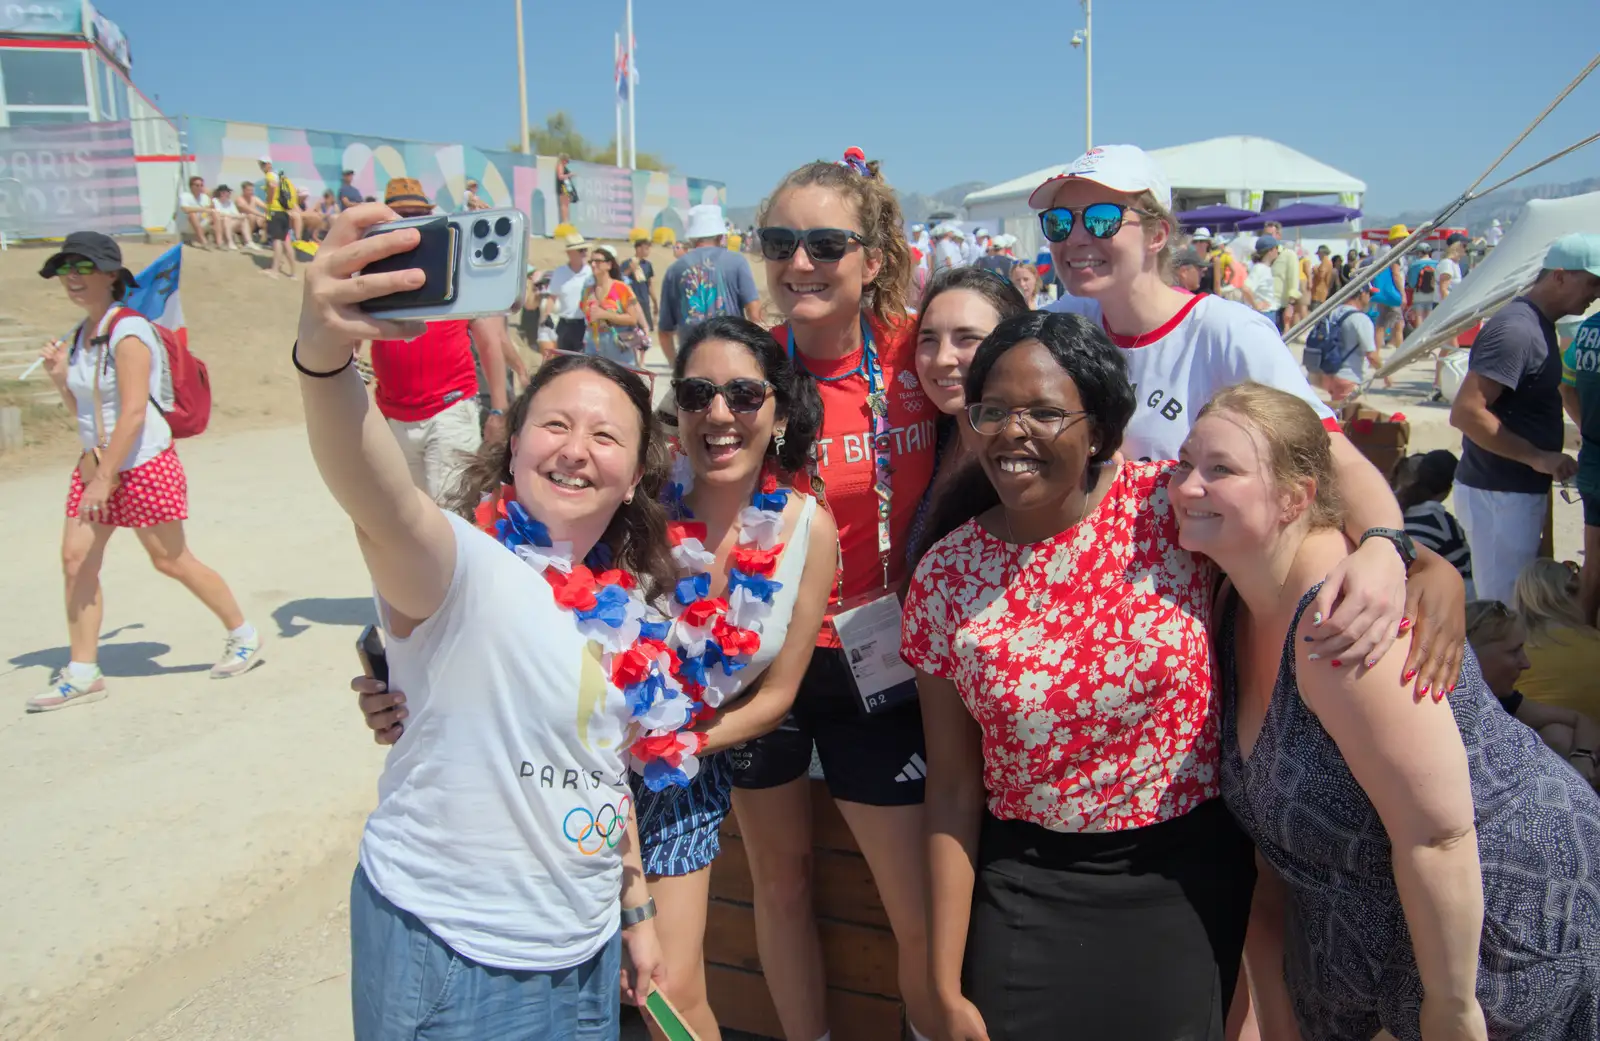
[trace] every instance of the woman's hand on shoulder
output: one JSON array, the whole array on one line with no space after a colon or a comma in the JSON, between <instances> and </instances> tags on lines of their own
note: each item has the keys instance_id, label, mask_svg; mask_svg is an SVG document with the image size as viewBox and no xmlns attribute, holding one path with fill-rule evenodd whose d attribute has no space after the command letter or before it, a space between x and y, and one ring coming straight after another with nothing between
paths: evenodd
<instances>
[{"instance_id":1,"label":"woman's hand on shoulder","mask_svg":"<svg viewBox=\"0 0 1600 1041\"><path fill-rule=\"evenodd\" d=\"M361 341L376 339L414 339L426 329L422 323L385 321L368 316L359 306L362 302L396 292L419 288L426 278L420 269L364 274L362 270L373 262L416 248L421 236L414 227L363 238L372 226L399 219L396 213L380 203L362 204L346 211L335 220L307 271L298 334L300 360L311 369L328 369L342 364Z\"/></svg>"},{"instance_id":2,"label":"woman's hand on shoulder","mask_svg":"<svg viewBox=\"0 0 1600 1041\"><path fill-rule=\"evenodd\" d=\"M404 694L399 691L390 691L383 682L367 675L361 675L352 679L350 688L359 694L358 703L366 724L374 733L374 742L380 745L394 745L404 732L404 721L408 716Z\"/></svg>"},{"instance_id":3,"label":"woman's hand on shoulder","mask_svg":"<svg viewBox=\"0 0 1600 1041\"><path fill-rule=\"evenodd\" d=\"M1461 575L1454 565L1429 548L1417 546L1418 557L1411 569L1407 584L1405 614L1400 631L1414 626L1414 633L1401 684L1414 684L1415 697L1419 698L1431 695L1438 701L1453 690L1458 680L1466 637L1464 608L1466 599Z\"/></svg>"},{"instance_id":4,"label":"woman's hand on shoulder","mask_svg":"<svg viewBox=\"0 0 1600 1041\"><path fill-rule=\"evenodd\" d=\"M1316 667L1371 667L1386 653L1400 634L1406 599L1406 569L1396 549L1383 539L1371 539L1337 564L1328 574L1320 591L1306 613L1302 628L1310 644L1308 659Z\"/></svg>"}]
</instances>

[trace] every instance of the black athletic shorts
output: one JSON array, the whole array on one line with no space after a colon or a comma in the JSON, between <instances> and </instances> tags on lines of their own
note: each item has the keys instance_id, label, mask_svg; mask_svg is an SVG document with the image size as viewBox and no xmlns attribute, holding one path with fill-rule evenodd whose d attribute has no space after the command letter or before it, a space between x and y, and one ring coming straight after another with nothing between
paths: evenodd
<instances>
[{"instance_id":1,"label":"black athletic shorts","mask_svg":"<svg viewBox=\"0 0 1600 1041\"><path fill-rule=\"evenodd\" d=\"M285 211L277 211L270 214L267 225L268 240L274 242L287 240L290 228L290 221L289 214Z\"/></svg>"},{"instance_id":2,"label":"black athletic shorts","mask_svg":"<svg viewBox=\"0 0 1600 1041\"><path fill-rule=\"evenodd\" d=\"M876 806L917 805L923 803L926 768L920 703L915 699L872 716L863 715L843 651L820 647L815 650L791 711L777 730L729 750L735 788L750 789L774 788L807 775L815 748L830 794L837 800Z\"/></svg>"},{"instance_id":3,"label":"black athletic shorts","mask_svg":"<svg viewBox=\"0 0 1600 1041\"><path fill-rule=\"evenodd\" d=\"M1600 527L1600 495L1581 493L1581 500L1583 512L1584 524L1590 527Z\"/></svg>"}]
</instances>

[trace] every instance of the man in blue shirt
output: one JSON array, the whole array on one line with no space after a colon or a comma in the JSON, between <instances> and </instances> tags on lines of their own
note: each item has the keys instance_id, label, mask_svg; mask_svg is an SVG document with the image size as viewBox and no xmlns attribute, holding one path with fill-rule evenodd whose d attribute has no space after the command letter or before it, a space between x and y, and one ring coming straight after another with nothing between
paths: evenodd
<instances>
[{"instance_id":1,"label":"man in blue shirt","mask_svg":"<svg viewBox=\"0 0 1600 1041\"><path fill-rule=\"evenodd\" d=\"M675 361L678 332L717 315L743 316L754 322L760 319L759 294L750 265L744 257L726 249L726 226L721 207L714 204L703 204L690 208L685 236L691 249L667 268L662 281L659 319L657 324L658 340L669 364Z\"/></svg>"},{"instance_id":2,"label":"man in blue shirt","mask_svg":"<svg viewBox=\"0 0 1600 1041\"><path fill-rule=\"evenodd\" d=\"M1452 405L1450 421L1463 435L1463 449L1454 490L1457 515L1468 535L1478 597L1510 603L1517 574L1538 555L1548 509L1552 480L1567 481L1578 472L1578 462L1565 453L1561 394L1562 366L1554 322L1564 316L1584 313L1600 296L1600 234L1571 234L1556 240L1547 251L1542 271L1524 294L1514 299L1485 323L1471 349L1468 372Z\"/></svg>"},{"instance_id":3,"label":"man in blue shirt","mask_svg":"<svg viewBox=\"0 0 1600 1041\"><path fill-rule=\"evenodd\" d=\"M338 194L338 203L341 212L355 205L360 205L363 201L363 194L353 184L354 171L345 169L342 173L342 182Z\"/></svg>"}]
</instances>

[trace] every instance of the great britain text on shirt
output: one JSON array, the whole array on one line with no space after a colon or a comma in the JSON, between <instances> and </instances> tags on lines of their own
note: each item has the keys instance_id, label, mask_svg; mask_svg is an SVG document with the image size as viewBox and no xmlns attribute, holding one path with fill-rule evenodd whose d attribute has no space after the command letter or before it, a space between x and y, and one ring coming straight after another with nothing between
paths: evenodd
<instances>
[{"instance_id":1,"label":"great britain text on shirt","mask_svg":"<svg viewBox=\"0 0 1600 1041\"><path fill-rule=\"evenodd\" d=\"M872 435L869 428L857 433L849 433L834 437L819 438L816 442L819 464L825 470L836 461L851 464L869 462L872 454ZM889 429L885 436L892 455L922 452L934 446L935 422L931 419ZM842 455L837 461L831 456L836 444Z\"/></svg>"}]
</instances>

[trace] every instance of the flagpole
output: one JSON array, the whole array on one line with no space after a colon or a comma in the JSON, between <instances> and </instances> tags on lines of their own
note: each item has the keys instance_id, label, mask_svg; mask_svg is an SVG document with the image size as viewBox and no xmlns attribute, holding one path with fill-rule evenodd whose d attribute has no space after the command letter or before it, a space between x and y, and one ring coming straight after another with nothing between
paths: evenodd
<instances>
[{"instance_id":1,"label":"flagpole","mask_svg":"<svg viewBox=\"0 0 1600 1041\"><path fill-rule=\"evenodd\" d=\"M522 0L515 0L515 16L517 39L517 53L522 154L528 155L530 151L530 138L528 118L523 12Z\"/></svg>"},{"instance_id":2,"label":"flagpole","mask_svg":"<svg viewBox=\"0 0 1600 1041\"><path fill-rule=\"evenodd\" d=\"M620 67L622 51L619 35L614 34L614 52L616 61L614 65L614 76L617 77L615 85L615 118L616 166L621 167L624 163L624 144L622 134L622 97L621 93L623 81L620 77L626 73Z\"/></svg>"},{"instance_id":3,"label":"flagpole","mask_svg":"<svg viewBox=\"0 0 1600 1041\"><path fill-rule=\"evenodd\" d=\"M628 36L626 77L628 89L628 144L630 169L637 169L637 158L635 132L635 121L637 78L635 73L634 56L634 40L632 0L626 0L626 32Z\"/></svg>"}]
</instances>

